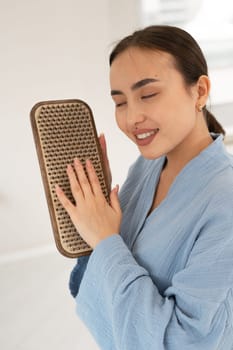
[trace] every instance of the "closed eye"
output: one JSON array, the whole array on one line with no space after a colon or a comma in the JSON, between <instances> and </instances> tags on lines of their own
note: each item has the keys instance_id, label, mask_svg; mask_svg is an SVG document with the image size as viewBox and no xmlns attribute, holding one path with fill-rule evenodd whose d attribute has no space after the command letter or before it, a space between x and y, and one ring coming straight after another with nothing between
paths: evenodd
<instances>
[{"instance_id":1,"label":"closed eye","mask_svg":"<svg viewBox=\"0 0 233 350\"><path fill-rule=\"evenodd\" d=\"M116 107L120 107L126 104L126 102L119 102L121 103L116 103L115 105Z\"/></svg>"},{"instance_id":2,"label":"closed eye","mask_svg":"<svg viewBox=\"0 0 233 350\"><path fill-rule=\"evenodd\" d=\"M148 99L153 97L157 95L157 93L152 93L154 94L145 95L140 98L144 99Z\"/></svg>"}]
</instances>

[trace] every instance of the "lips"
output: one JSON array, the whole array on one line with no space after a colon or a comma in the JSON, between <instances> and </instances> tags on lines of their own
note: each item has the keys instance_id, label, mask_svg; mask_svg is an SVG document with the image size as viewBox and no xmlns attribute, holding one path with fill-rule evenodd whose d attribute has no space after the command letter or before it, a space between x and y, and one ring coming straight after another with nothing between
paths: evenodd
<instances>
[{"instance_id":1,"label":"lips","mask_svg":"<svg viewBox=\"0 0 233 350\"><path fill-rule=\"evenodd\" d=\"M152 142L152 141L159 131L159 129L157 128L155 129L143 129L135 131L134 133L136 141L136 142L139 146L143 146L147 145Z\"/></svg>"}]
</instances>

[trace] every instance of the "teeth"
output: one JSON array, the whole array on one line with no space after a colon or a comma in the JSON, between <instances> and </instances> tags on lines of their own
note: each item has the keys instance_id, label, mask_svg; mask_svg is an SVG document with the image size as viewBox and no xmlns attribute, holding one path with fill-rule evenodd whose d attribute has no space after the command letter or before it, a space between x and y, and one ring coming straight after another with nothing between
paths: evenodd
<instances>
[{"instance_id":1,"label":"teeth","mask_svg":"<svg viewBox=\"0 0 233 350\"><path fill-rule=\"evenodd\" d=\"M144 139L151 136L151 135L155 134L155 131L151 131L151 132L144 133L136 135L137 138L141 140L142 139Z\"/></svg>"}]
</instances>

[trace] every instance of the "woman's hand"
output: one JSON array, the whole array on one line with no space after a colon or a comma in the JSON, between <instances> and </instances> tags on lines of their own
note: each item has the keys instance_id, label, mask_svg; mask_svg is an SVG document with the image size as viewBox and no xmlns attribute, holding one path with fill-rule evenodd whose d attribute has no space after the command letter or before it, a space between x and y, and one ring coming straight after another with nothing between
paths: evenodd
<instances>
[{"instance_id":1,"label":"woman's hand","mask_svg":"<svg viewBox=\"0 0 233 350\"><path fill-rule=\"evenodd\" d=\"M94 168L90 160L86 160L86 168L88 176L87 177L81 163L78 159L74 159L74 168L70 165L68 165L67 170L72 193L76 204L75 205L70 201L62 190L57 184L56 188L56 192L59 200L69 215L78 232L91 248L92 246L93 250L100 241L110 236L119 232L122 214L118 197L118 185L110 192L110 205L106 200L101 188L99 181Z\"/></svg>"}]
</instances>

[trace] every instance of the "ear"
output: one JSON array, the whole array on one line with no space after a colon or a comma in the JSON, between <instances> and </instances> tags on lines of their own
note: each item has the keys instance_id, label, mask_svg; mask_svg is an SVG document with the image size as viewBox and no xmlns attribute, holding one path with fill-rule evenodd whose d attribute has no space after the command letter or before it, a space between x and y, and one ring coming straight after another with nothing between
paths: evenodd
<instances>
[{"instance_id":1,"label":"ear","mask_svg":"<svg viewBox=\"0 0 233 350\"><path fill-rule=\"evenodd\" d=\"M197 101L197 107L200 106L203 108L206 104L209 96L210 88L211 85L208 76L204 75L201 75L198 80L196 85L197 91L197 96L198 94Z\"/></svg>"}]
</instances>

